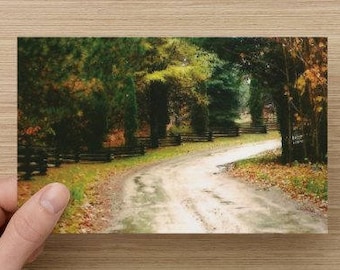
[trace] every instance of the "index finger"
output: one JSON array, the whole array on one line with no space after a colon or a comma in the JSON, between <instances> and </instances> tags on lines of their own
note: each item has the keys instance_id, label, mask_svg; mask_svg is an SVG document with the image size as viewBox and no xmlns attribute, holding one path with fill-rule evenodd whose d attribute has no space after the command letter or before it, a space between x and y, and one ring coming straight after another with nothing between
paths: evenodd
<instances>
[{"instance_id":1,"label":"index finger","mask_svg":"<svg viewBox=\"0 0 340 270\"><path fill-rule=\"evenodd\" d=\"M9 217L17 208L17 184L16 177L8 176L0 176L0 227L2 227L6 222Z\"/></svg>"}]
</instances>

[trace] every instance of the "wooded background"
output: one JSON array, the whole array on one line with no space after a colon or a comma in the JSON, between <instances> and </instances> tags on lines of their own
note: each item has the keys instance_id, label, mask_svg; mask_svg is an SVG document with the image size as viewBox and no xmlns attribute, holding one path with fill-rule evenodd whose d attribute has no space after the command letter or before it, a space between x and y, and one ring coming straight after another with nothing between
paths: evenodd
<instances>
[{"instance_id":1,"label":"wooded background","mask_svg":"<svg viewBox=\"0 0 340 270\"><path fill-rule=\"evenodd\" d=\"M36 1L0 0L0 171L0 175L16 175L17 91L17 37L74 37L179 36L221 37L244 36L250 37L303 36L328 36L329 82L329 123L329 235L275 235L271 234L259 235L133 235L116 234L102 235L53 235L48 241L45 252L35 263L26 269L269 269L340 269L340 191L338 165L340 145L340 96L337 92L340 84L340 4L337 0L329 1L290 0L280 1L252 1L240 0L222 1L218 0L202 1L164 1L142 0L114 1L103 0L93 1L82 0Z\"/></svg>"}]
</instances>

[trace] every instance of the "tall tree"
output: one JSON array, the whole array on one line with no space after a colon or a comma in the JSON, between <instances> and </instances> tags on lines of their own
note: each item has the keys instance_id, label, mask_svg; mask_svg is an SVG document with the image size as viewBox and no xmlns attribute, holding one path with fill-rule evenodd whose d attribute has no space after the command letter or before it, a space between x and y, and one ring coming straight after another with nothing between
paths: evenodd
<instances>
[{"instance_id":1,"label":"tall tree","mask_svg":"<svg viewBox=\"0 0 340 270\"><path fill-rule=\"evenodd\" d=\"M204 132L208 131L209 123L209 115L208 104L207 100L202 100L192 105L191 110L191 125L194 132L198 134L204 134ZM199 87L199 91L202 96L207 96L207 92L206 85L205 83L201 83Z\"/></svg>"},{"instance_id":2,"label":"tall tree","mask_svg":"<svg viewBox=\"0 0 340 270\"><path fill-rule=\"evenodd\" d=\"M67 149L83 147L94 150L101 147L102 142L112 126L116 125L125 126L122 122L125 103L125 88L129 89L127 77L133 76L138 67L139 56L143 53L139 45L139 39L62 38L40 39L25 38L27 39L19 39L18 45L19 83L19 140L23 142L29 140L35 143L54 145Z\"/></svg>"},{"instance_id":3,"label":"tall tree","mask_svg":"<svg viewBox=\"0 0 340 270\"><path fill-rule=\"evenodd\" d=\"M222 61L215 69L212 76L207 82L207 92L209 100L209 106L208 104L209 114L209 121L211 127L221 127L231 125L233 125L234 121L239 115L240 111L241 99L240 95L241 91L242 74L235 68L233 64Z\"/></svg>"},{"instance_id":4,"label":"tall tree","mask_svg":"<svg viewBox=\"0 0 340 270\"><path fill-rule=\"evenodd\" d=\"M146 67L143 72L138 74L141 78L140 82L141 88L146 89L145 93L149 93L151 95L149 99L151 103L150 121L151 133L161 136L165 135L165 129L169 119L169 112L174 113L176 118L184 108L194 108L194 104L207 104L207 97L206 92L202 93L200 90L201 84L207 80L211 76L213 68L217 60L215 55L208 53L184 39L168 38L146 39L148 49ZM204 113L204 110L199 111Z\"/></svg>"},{"instance_id":5,"label":"tall tree","mask_svg":"<svg viewBox=\"0 0 340 270\"><path fill-rule=\"evenodd\" d=\"M249 108L251 116L253 126L263 125L263 110L264 104L263 91L256 78L252 78L254 79L251 79L250 87Z\"/></svg>"},{"instance_id":6,"label":"tall tree","mask_svg":"<svg viewBox=\"0 0 340 270\"><path fill-rule=\"evenodd\" d=\"M300 38L230 38L224 39L218 38L201 40L204 47L218 54L221 58L236 64L242 70L258 81L260 87L267 91L263 94L270 94L271 98L275 103L282 139L282 156L283 162L291 162L295 159L299 160L308 159L314 161L324 161L327 155L327 38ZM298 138L303 138L302 144Z\"/></svg>"},{"instance_id":7,"label":"tall tree","mask_svg":"<svg viewBox=\"0 0 340 270\"><path fill-rule=\"evenodd\" d=\"M124 130L125 144L129 146L134 146L137 144L137 140L135 136L138 126L137 111L136 92L134 82L132 78L133 77L129 77L126 86L126 100L124 116Z\"/></svg>"},{"instance_id":8,"label":"tall tree","mask_svg":"<svg viewBox=\"0 0 340 270\"><path fill-rule=\"evenodd\" d=\"M295 73L295 76L291 79L291 83L287 85L285 94L289 96L290 100L290 105L293 116L293 129L300 133L304 138L303 143L304 157L314 161L319 161L326 160L327 156L327 73L328 69L327 64L327 38L283 38L278 41L282 43L283 49L283 53L292 59L294 71L296 71L296 66L302 67L300 71Z\"/></svg>"},{"instance_id":9,"label":"tall tree","mask_svg":"<svg viewBox=\"0 0 340 270\"><path fill-rule=\"evenodd\" d=\"M73 92L69 90L65 83L72 80L72 74L78 74L82 63L81 48L79 41L75 39L33 38L20 38L18 41L18 137L19 143L27 143L42 144L51 143L59 131L54 128L70 114L77 115L78 108L74 101L77 95L83 91L78 91L80 87L89 90L88 86L97 82L89 82L79 81Z\"/></svg>"}]
</instances>

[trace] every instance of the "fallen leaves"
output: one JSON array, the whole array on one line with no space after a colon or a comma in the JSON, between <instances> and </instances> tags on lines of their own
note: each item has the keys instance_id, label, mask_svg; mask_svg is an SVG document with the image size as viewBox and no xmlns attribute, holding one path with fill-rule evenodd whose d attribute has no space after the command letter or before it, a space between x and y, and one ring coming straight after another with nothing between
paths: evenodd
<instances>
[{"instance_id":1,"label":"fallen leaves","mask_svg":"<svg viewBox=\"0 0 340 270\"><path fill-rule=\"evenodd\" d=\"M328 208L328 198L327 165L323 164L300 163L296 162L291 166L281 164L279 161L279 152L271 151L259 157L254 158L237 162L228 170L228 173L235 177L243 179L264 189L267 189L273 186L278 187L285 192L290 195L290 197L298 201L306 201L310 202L324 212L326 212Z\"/></svg>"},{"instance_id":2,"label":"fallen leaves","mask_svg":"<svg viewBox=\"0 0 340 270\"><path fill-rule=\"evenodd\" d=\"M71 192L71 197L69 205L54 230L55 233L96 233L105 231L109 226L112 216L112 201L115 197L115 192L114 188L119 185L115 185L112 175L118 176L119 172L109 164L72 164L68 165L64 164L62 168L50 168L47 176L38 176L34 177L29 181L18 181L18 204L20 206L32 196L36 192L48 183L55 182L60 182L65 184Z\"/></svg>"}]
</instances>

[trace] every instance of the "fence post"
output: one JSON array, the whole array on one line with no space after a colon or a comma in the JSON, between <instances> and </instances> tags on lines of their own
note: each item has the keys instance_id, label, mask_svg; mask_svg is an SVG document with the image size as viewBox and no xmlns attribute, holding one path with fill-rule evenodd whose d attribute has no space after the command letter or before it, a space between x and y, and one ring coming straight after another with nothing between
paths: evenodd
<instances>
[{"instance_id":1,"label":"fence post","mask_svg":"<svg viewBox=\"0 0 340 270\"><path fill-rule=\"evenodd\" d=\"M30 149L26 146L24 146L24 169L25 173L24 176L24 180L30 180L31 178L32 170L30 164L31 157L31 153Z\"/></svg>"},{"instance_id":2,"label":"fence post","mask_svg":"<svg viewBox=\"0 0 340 270\"><path fill-rule=\"evenodd\" d=\"M112 160L110 151L108 150L106 154L106 160L107 162L111 162Z\"/></svg>"},{"instance_id":3,"label":"fence post","mask_svg":"<svg viewBox=\"0 0 340 270\"><path fill-rule=\"evenodd\" d=\"M62 162L62 158L61 155L57 149L55 151L55 167L59 168L60 167Z\"/></svg>"},{"instance_id":4,"label":"fence post","mask_svg":"<svg viewBox=\"0 0 340 270\"><path fill-rule=\"evenodd\" d=\"M180 134L177 134L176 137L176 141L178 145L181 145L182 143L182 139Z\"/></svg>"},{"instance_id":5,"label":"fence post","mask_svg":"<svg viewBox=\"0 0 340 270\"><path fill-rule=\"evenodd\" d=\"M141 142L140 147L142 156L143 155L145 155L145 148L143 144Z\"/></svg>"},{"instance_id":6,"label":"fence post","mask_svg":"<svg viewBox=\"0 0 340 270\"><path fill-rule=\"evenodd\" d=\"M151 148L158 148L159 146L159 141L158 137L154 136L151 136Z\"/></svg>"},{"instance_id":7,"label":"fence post","mask_svg":"<svg viewBox=\"0 0 340 270\"><path fill-rule=\"evenodd\" d=\"M267 133L267 126L265 125L263 127L264 129L264 133Z\"/></svg>"},{"instance_id":8,"label":"fence post","mask_svg":"<svg viewBox=\"0 0 340 270\"><path fill-rule=\"evenodd\" d=\"M75 162L78 163L80 162L80 154L81 153L77 152L75 154Z\"/></svg>"},{"instance_id":9,"label":"fence post","mask_svg":"<svg viewBox=\"0 0 340 270\"><path fill-rule=\"evenodd\" d=\"M39 174L42 175L46 175L47 171L47 166L48 168L47 161L47 153L46 153L42 150L37 153L39 157Z\"/></svg>"},{"instance_id":10,"label":"fence post","mask_svg":"<svg viewBox=\"0 0 340 270\"><path fill-rule=\"evenodd\" d=\"M213 141L213 132L211 131L209 131L208 137L208 141Z\"/></svg>"}]
</instances>

